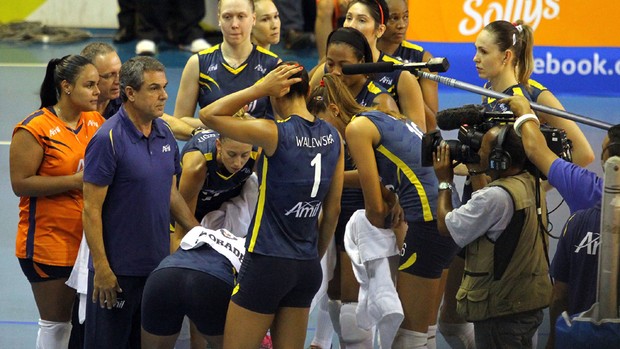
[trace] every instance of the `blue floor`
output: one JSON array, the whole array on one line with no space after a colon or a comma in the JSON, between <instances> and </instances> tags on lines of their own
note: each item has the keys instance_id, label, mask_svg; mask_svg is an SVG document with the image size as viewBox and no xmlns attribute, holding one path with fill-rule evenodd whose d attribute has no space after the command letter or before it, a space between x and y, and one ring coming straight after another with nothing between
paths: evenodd
<instances>
[{"instance_id":1,"label":"blue floor","mask_svg":"<svg viewBox=\"0 0 620 349\"><path fill-rule=\"evenodd\" d=\"M29 285L22 273L14 255L14 241L18 210L18 199L11 190L9 178L8 160L10 139L14 125L39 106L38 90L45 72L45 65L49 59L73 53L77 54L88 41L72 44L54 45L0 43L0 165L0 221L4 223L5 228L0 237L0 324L0 348L24 349L34 347L37 329L36 323L38 316ZM612 123L620 123L620 99L576 96L560 96L559 97L567 110L582 115ZM162 46L157 57L166 65L169 84L168 90L170 99L167 103L166 113L173 113L178 86L183 67L190 54L179 51L170 46ZM440 109L479 102L481 98L475 94L440 86ZM317 60L316 50L309 49L299 52L290 52L276 46L272 49L284 60L297 60L308 69L312 68ZM605 131L584 125L582 128L598 156ZM566 205L562 205L550 218L555 228L552 234L557 235L568 216ZM132 57L135 43L116 45L122 60ZM112 30L99 30L94 32L96 36L89 40L111 42ZM539 348L544 348L549 329L547 317L539 332ZM553 191L548 197L549 207L554 207L562 201ZM308 330L308 343L314 334L315 321L312 315ZM596 172L602 173L598 158L588 167ZM446 342L438 335L438 349L448 349ZM555 250L555 242L552 242L551 256ZM455 136L452 131L446 138L451 138Z\"/></svg>"}]
</instances>

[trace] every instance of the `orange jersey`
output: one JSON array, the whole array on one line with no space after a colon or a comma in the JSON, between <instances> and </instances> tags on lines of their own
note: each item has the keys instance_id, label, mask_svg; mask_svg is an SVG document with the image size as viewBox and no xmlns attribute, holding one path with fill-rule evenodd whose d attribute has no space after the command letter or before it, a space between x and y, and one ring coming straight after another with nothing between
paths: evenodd
<instances>
[{"instance_id":1,"label":"orange jersey","mask_svg":"<svg viewBox=\"0 0 620 349\"><path fill-rule=\"evenodd\" d=\"M43 264L58 266L73 266L83 234L82 221L83 195L81 190L72 190L51 196L31 197L20 197L19 214L16 242L16 257L21 258L28 258ZM83 170L85 149L89 141L105 120L98 112L82 112L75 130L68 127L49 109L43 108L31 114L14 128L13 134L22 128L32 134L44 150L43 158L37 172L38 176L58 176L71 175Z\"/></svg>"}]
</instances>

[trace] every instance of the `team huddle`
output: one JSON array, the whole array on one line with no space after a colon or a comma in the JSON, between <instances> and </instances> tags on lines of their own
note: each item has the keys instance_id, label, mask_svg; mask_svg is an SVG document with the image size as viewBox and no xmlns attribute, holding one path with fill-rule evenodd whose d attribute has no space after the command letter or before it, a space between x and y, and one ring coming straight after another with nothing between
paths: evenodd
<instances>
[{"instance_id":1,"label":"team huddle","mask_svg":"<svg viewBox=\"0 0 620 349\"><path fill-rule=\"evenodd\" d=\"M304 348L310 309L316 309L318 327L310 348L330 349L335 332L342 348L373 348L375 341L383 348L435 348L438 329L452 348L536 348L536 332L548 306L553 320L565 309L571 314L587 310L594 302L596 276L586 280L566 269L571 253L560 239L558 256L547 256L545 188L534 172L540 171L564 198L574 214L565 230L583 233L571 224L600 211L602 179L582 168L594 160L594 152L575 122L530 110L530 101L563 110L555 95L533 79L533 30L523 22L492 21L477 36L473 61L485 88L512 96L504 99L483 98L481 104L486 111L512 111L516 121L490 127L475 150L478 161L457 165L447 143L432 149L433 167L422 167L422 135L437 129L438 95L436 83L403 70L386 73L344 75L346 64L381 62L426 62L433 55L403 38L409 22L407 0L356 0L333 2L335 7L343 6L343 26L327 35L322 59L314 69L281 59L268 48L279 40L258 30L276 30L257 21L279 19L273 0L219 0L217 13L224 41L190 56L183 71L173 115L164 114L168 81L164 65L151 56L136 56L122 64L113 46L92 42L81 53L49 61L41 90L41 107L15 126L9 155L12 190L21 198L15 253L32 289L40 315L37 348L173 348L186 319L190 320L193 348ZM539 128L542 123L564 130L573 143L573 164L562 159L549 149ZM602 160L620 154L620 128L614 125L603 143ZM467 176L461 197L454 186L454 175ZM566 291L575 278L584 283L575 292L580 302ZM596 275L596 258L589 257L585 274ZM553 348L553 332L546 347ZM178 140L188 141L180 150Z\"/></svg>"}]
</instances>

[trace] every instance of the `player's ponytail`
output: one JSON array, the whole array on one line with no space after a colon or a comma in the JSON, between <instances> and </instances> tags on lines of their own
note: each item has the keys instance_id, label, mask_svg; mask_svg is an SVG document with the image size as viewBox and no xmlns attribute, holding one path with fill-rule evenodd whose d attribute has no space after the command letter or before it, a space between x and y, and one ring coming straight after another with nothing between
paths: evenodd
<instances>
[{"instance_id":1,"label":"player's ponytail","mask_svg":"<svg viewBox=\"0 0 620 349\"><path fill-rule=\"evenodd\" d=\"M61 82L66 81L70 84L74 84L85 65L92 64L90 60L82 56L76 55L68 55L61 58L53 58L48 63L45 76L41 86L40 92L41 108L52 106L57 103L62 93L69 95L70 91L61 91Z\"/></svg>"},{"instance_id":2,"label":"player's ponytail","mask_svg":"<svg viewBox=\"0 0 620 349\"><path fill-rule=\"evenodd\" d=\"M518 82L526 86L529 86L528 80L529 80L534 68L533 45L533 29L528 25L524 24L522 20L518 20L515 24L516 34L515 54L517 58L517 66L516 66Z\"/></svg>"}]
</instances>

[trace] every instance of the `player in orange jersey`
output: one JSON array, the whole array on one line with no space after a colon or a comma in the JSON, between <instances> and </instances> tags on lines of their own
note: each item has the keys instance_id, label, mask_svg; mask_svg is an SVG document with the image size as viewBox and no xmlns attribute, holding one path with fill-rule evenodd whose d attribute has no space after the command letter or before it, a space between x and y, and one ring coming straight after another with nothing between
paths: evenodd
<instances>
[{"instance_id":1,"label":"player in orange jersey","mask_svg":"<svg viewBox=\"0 0 620 349\"><path fill-rule=\"evenodd\" d=\"M13 191L20 199L20 208L16 242L16 255L23 271L31 285L40 316L36 348L52 348L67 347L71 328L70 322L75 290L65 285L77 255L82 236L82 176L85 148L91 137L104 122L104 118L96 111L99 92L97 85L99 78L98 70L87 58L73 55L49 61L40 93L41 107L15 126L10 149L10 174Z\"/></svg>"}]
</instances>

